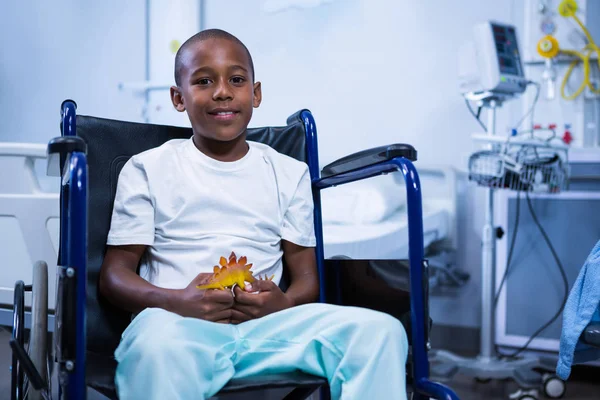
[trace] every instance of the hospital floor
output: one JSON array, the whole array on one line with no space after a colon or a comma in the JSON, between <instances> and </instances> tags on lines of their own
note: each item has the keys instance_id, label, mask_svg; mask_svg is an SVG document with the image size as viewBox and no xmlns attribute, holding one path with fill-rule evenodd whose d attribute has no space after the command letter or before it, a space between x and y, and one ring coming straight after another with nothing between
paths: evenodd
<instances>
[{"instance_id":1,"label":"hospital floor","mask_svg":"<svg viewBox=\"0 0 600 400\"><path fill-rule=\"evenodd\" d=\"M476 383L473 379L465 377L456 377L449 385L456 391L461 400L505 400L515 389L514 383L509 382ZM564 399L573 400L597 400L600 396L600 382L598 378L599 371L589 368L574 372L573 380L569 381ZM10 333L6 328L0 327L0 400L10 400L10 374L9 369L11 362L11 353L9 345ZM220 397L219 400L259 399L260 398L237 394ZM281 399L285 392L278 391L271 393L266 397L262 396L259 400L274 400ZM104 400L107 398L91 389L88 389L88 400ZM58 399L56 377L53 378L53 398Z\"/></svg>"}]
</instances>

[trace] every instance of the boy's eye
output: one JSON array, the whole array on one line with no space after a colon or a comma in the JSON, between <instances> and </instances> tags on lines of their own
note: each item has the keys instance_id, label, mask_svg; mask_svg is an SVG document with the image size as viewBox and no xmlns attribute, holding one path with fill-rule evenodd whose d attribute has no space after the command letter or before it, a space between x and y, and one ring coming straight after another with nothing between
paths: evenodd
<instances>
[{"instance_id":1,"label":"boy's eye","mask_svg":"<svg viewBox=\"0 0 600 400\"><path fill-rule=\"evenodd\" d=\"M246 80L242 77L240 76L236 76L231 78L232 83L236 84L240 84L244 82Z\"/></svg>"},{"instance_id":2,"label":"boy's eye","mask_svg":"<svg viewBox=\"0 0 600 400\"><path fill-rule=\"evenodd\" d=\"M207 78L202 78L198 80L197 83L201 85L208 85L210 82L211 81Z\"/></svg>"}]
</instances>

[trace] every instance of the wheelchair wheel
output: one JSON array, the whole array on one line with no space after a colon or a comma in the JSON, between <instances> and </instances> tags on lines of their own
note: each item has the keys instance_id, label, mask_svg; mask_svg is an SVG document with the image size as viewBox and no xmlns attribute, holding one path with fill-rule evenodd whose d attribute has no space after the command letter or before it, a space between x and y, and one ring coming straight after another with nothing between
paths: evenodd
<instances>
[{"instance_id":1,"label":"wheelchair wheel","mask_svg":"<svg viewBox=\"0 0 600 400\"><path fill-rule=\"evenodd\" d=\"M25 286L24 281L19 281L15 282L13 309L13 321L12 338L16 340L18 344L24 347L25 338L24 337L25 332L24 329L24 308ZM24 372L15 353L12 354L11 375L11 400L24 400Z\"/></svg>"},{"instance_id":2,"label":"wheelchair wheel","mask_svg":"<svg viewBox=\"0 0 600 400\"><path fill-rule=\"evenodd\" d=\"M29 347L29 354L32 361L44 381L48 381L48 367L47 342L48 302L48 267L46 263L42 261L38 261L34 266L33 272L32 291L32 316L31 331ZM41 400L42 397L40 392L31 388L29 392L28 400Z\"/></svg>"},{"instance_id":3,"label":"wheelchair wheel","mask_svg":"<svg viewBox=\"0 0 600 400\"><path fill-rule=\"evenodd\" d=\"M21 280L15 284L13 318L13 337L21 347L26 350L34 365L44 380L48 381L47 335L48 299L48 278L47 263L38 261L33 267L33 280L31 286L26 286ZM25 371L13 352L11 372L11 400L33 399L38 400L42 399L42 395L32 388L28 388L28 383L25 378ZM31 291L33 295L31 311L32 319L30 334L29 346L25 347L25 304L24 300L26 291Z\"/></svg>"}]
</instances>

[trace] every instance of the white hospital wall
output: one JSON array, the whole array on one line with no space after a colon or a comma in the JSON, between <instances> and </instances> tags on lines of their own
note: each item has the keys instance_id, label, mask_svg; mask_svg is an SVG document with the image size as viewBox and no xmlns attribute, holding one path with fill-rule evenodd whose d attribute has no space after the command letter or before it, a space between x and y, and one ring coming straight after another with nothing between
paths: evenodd
<instances>
[{"instance_id":1,"label":"white hospital wall","mask_svg":"<svg viewBox=\"0 0 600 400\"><path fill-rule=\"evenodd\" d=\"M419 153L419 163L450 164L462 170L466 169L468 155L477 148L470 139L470 134L478 130L478 125L469 113L457 89L457 54L459 46L470 38L472 26L479 22L492 19L516 24L519 30L522 19L522 6L519 1L467 0L456 2L441 0L419 2L404 0L335 0L314 8L284 10L275 14L264 13L262 0L206 0L205 27L226 29L237 36L248 46L254 58L257 79L262 82L263 103L255 113L252 124L256 126L284 123L287 116L301 108L309 108L314 114L318 125L320 161L323 165L345 155L365 148L397 142L406 142L414 145ZM480 283L480 240L483 221L483 199L481 191L461 184L458 264L471 274L471 281L459 295L431 299L431 313L436 323L474 327L479 325ZM507 104L498 112L498 132L506 132L507 124L515 120L520 109L520 101Z\"/></svg>"},{"instance_id":2,"label":"white hospital wall","mask_svg":"<svg viewBox=\"0 0 600 400\"><path fill-rule=\"evenodd\" d=\"M207 28L222 28L238 36L248 47L255 59L257 79L262 82L263 103L255 113L252 124L257 126L282 122L292 112L307 106L314 113L319 129L321 162L325 164L351 152L392 142L407 142L415 145L423 162L448 163L464 168L465 158L472 148L469 134L479 127L469 114L457 89L457 51L462 42L470 38L473 24L491 18L506 21L513 20L511 2L479 1L475 0L451 2L441 0L422 2L403 0L334 0L314 8L294 8L270 15L263 11L263 5L289 1L285 0L206 0L205 19ZM296 3L319 3L299 0Z\"/></svg>"},{"instance_id":3,"label":"white hospital wall","mask_svg":"<svg viewBox=\"0 0 600 400\"><path fill-rule=\"evenodd\" d=\"M45 143L51 138L59 135L59 114L61 101L69 97L78 103L78 113L138 121L143 100L119 91L118 86L119 81L144 80L145 62L145 0L133 0L127 1L113 0L95 1L61 0L56 1L34 0L29 2L9 1L0 1L0 46L2 53L0 70L0 141Z\"/></svg>"},{"instance_id":4,"label":"white hospital wall","mask_svg":"<svg viewBox=\"0 0 600 400\"><path fill-rule=\"evenodd\" d=\"M0 47L2 54L0 65L0 142L20 142L46 144L51 137L59 136L60 104L66 98L74 99L78 104L78 112L117 119L140 120L143 99L119 91L118 83L122 81L140 81L144 79L145 65L145 0L111 0L95 1L61 0L54 1L35 0L27 2L11 1L0 1ZM2 214L4 208L0 212L0 253L4 259L0 271L0 303L7 299L7 304L12 304L12 289L17 278L31 284L33 258L28 255L26 243L45 243L47 232L39 230L39 236L23 238L22 228L16 219ZM58 193L59 179L45 177L45 164L40 162L36 169L41 179L42 189ZM48 220L48 226L53 241L57 241L58 229L56 220ZM20 174L13 174L9 167L0 171L2 183ZM52 289L54 280L53 271L57 261L54 257L46 260L50 267L50 284ZM13 193L11 184L1 183L0 193ZM10 160L3 160L2 166L19 164Z\"/></svg>"},{"instance_id":5,"label":"white hospital wall","mask_svg":"<svg viewBox=\"0 0 600 400\"><path fill-rule=\"evenodd\" d=\"M264 0L205 0L205 27L219 27L232 32L247 44L254 57L258 79L263 83L263 104L255 113L252 126L282 124L290 113L306 106L314 112L319 130L321 164L325 164L343 155L369 147L395 142L412 143L419 152L419 163L450 164L464 170L468 154L476 148L468 136L479 127L469 114L457 90L457 49L469 37L473 24L490 18L514 23L522 21L520 1L464 0L459 3L443 1L411 2L404 0L329 0L317 8L285 10L272 14L263 13ZM66 0L49 3L39 0L26 7L16 2L0 2L0 13L8 23L0 25L0 41L4 57L0 65L0 141L43 142L58 134L59 106L62 100L69 97L78 101L80 113L129 120L140 120L143 98L117 89L118 82L139 82L145 79L145 0L122 2L115 0L94 3ZM472 280L458 297L432 298L432 315L437 323L467 326L479 326L479 265L483 202L480 192L462 186L459 234L459 265L472 274ZM515 120L521 107L518 101L500 110L498 128L502 132L509 121ZM164 70L153 63L151 72ZM154 120L161 119L155 106ZM73 43L73 51L68 50L67 43Z\"/></svg>"}]
</instances>

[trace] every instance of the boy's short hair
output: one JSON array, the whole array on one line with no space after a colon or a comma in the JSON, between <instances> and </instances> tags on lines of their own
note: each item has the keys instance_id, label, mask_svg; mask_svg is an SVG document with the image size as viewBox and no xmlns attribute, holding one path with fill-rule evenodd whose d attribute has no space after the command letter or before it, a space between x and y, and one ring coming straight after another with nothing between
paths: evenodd
<instances>
[{"instance_id":1,"label":"boy's short hair","mask_svg":"<svg viewBox=\"0 0 600 400\"><path fill-rule=\"evenodd\" d=\"M197 33L185 41L178 50L175 57L175 65L174 72L175 82L177 86L180 86L181 80L181 69L183 68L182 55L188 47L198 42L209 39L222 39L229 40L238 44L243 47L247 55L250 66L252 81L254 81L254 67L251 55L247 47L235 36L223 30L217 29L207 29Z\"/></svg>"}]
</instances>

